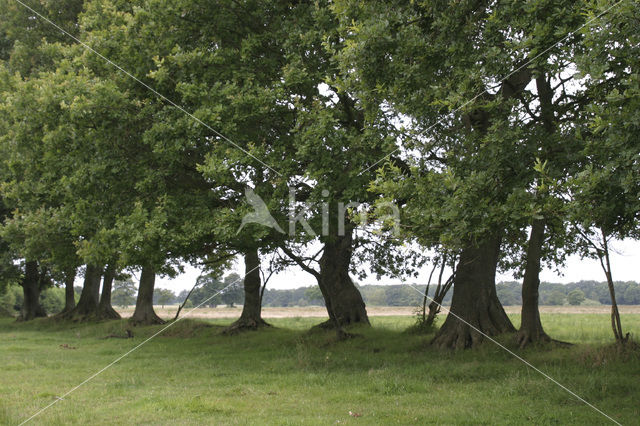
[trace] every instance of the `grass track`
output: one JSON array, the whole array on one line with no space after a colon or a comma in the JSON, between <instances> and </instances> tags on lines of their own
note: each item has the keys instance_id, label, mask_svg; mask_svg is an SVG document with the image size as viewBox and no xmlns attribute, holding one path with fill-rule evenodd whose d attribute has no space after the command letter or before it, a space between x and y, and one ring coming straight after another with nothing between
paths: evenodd
<instances>
[{"instance_id":1,"label":"grass track","mask_svg":"<svg viewBox=\"0 0 640 426\"><path fill-rule=\"evenodd\" d=\"M403 332L414 320L409 317L372 317L373 328L355 330L363 337L336 343L332 333L307 333L309 327L323 320L319 318L271 319L274 329L231 337L217 334L231 319L180 322L39 416L32 424L336 424L525 424L607 424L606 419L494 345L487 344L477 350L454 353L436 351L428 346L429 336L411 335ZM123 333L126 321L84 325L57 324L43 319L22 325L3 318L0 323L0 424L17 424L159 329L155 327L137 328L135 339L102 339L105 335ZM640 423L640 356L637 352L620 354L603 346L612 340L607 314L543 314L543 321L548 332L555 338L581 344L568 349L531 348L517 353L625 425ZM640 330L640 315L624 315L623 326L627 331ZM504 336L503 343L512 347L510 336ZM363 415L353 418L348 411ZM520 317L511 315L517 325Z\"/></svg>"}]
</instances>

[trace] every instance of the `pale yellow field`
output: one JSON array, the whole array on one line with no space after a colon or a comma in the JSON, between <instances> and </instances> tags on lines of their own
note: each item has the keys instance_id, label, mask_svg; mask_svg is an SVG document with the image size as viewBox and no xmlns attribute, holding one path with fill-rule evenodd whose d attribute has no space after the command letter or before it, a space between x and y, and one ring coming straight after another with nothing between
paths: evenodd
<instances>
[{"instance_id":1,"label":"pale yellow field","mask_svg":"<svg viewBox=\"0 0 640 426\"><path fill-rule=\"evenodd\" d=\"M287 307L273 308L269 307L263 308L263 318L271 318L314 317L327 317L325 307L311 306L309 307ZM610 314L610 306L541 306L539 310L543 313L582 314ZM242 308L238 307L231 308L225 307L215 308L197 308L190 313L188 317L203 318L235 318L240 315ZM417 307L367 307L367 311L370 316L410 316L415 315ZM158 315L164 318L172 318L177 310L177 306L167 306L163 309L160 305L155 307ZM620 314L640 314L640 305L619 305ZM124 317L129 317L133 312L133 307L122 308L117 306L116 310ZM520 313L520 306L505 306L506 313ZM191 309L185 309L181 312L181 316L185 315Z\"/></svg>"}]
</instances>

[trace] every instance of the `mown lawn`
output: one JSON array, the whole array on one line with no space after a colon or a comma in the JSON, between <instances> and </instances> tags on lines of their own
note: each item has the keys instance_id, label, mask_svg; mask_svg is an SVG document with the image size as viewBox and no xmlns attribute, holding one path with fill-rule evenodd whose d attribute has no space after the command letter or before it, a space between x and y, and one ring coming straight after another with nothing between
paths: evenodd
<instances>
[{"instance_id":1,"label":"mown lawn","mask_svg":"<svg viewBox=\"0 0 640 426\"><path fill-rule=\"evenodd\" d=\"M355 330L361 337L341 342L336 342L333 333L308 333L308 329L322 318L271 319L274 328L231 337L217 334L230 320L200 321L182 320L81 387L33 420L32 424L345 424L607 424L607 419L490 342L477 350L454 353L437 351L428 346L429 336L412 335L403 331L414 321L409 317L373 317L373 328ZM157 331L160 327L137 328L133 339L103 338L111 334L124 334L125 321L85 325L55 323L47 319L20 325L7 318L0 321L0 424L18 424ZM622 424L638 424L640 417L640 353L629 351L622 353L604 346L612 339L607 315L546 314L542 320L552 337L578 344L568 349L531 348L517 353ZM627 331L640 331L640 315L625 315L622 323ZM508 335L500 341L513 349L512 340Z\"/></svg>"}]
</instances>

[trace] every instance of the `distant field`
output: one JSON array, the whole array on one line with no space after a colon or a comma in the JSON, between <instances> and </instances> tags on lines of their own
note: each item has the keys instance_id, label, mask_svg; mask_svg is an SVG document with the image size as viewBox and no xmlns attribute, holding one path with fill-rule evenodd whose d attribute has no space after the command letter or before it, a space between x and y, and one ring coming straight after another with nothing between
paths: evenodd
<instances>
[{"instance_id":1,"label":"distant field","mask_svg":"<svg viewBox=\"0 0 640 426\"><path fill-rule=\"evenodd\" d=\"M307 317L314 318L327 317L326 308L317 306L304 307L263 308L263 317L268 318L284 318ZM610 314L610 306L602 305L600 306L541 306L540 311L544 313L573 314ZM197 308L188 316L194 318L232 318L239 317L242 307L229 308L223 307L215 308ZM370 316L413 316L416 312L416 307L366 307ZM156 312L163 318L173 318L177 309L174 305L163 308L156 305ZM640 305L620 305L619 309L622 314L640 314ZM125 308L117 307L116 309L124 318L132 315L134 307ZM504 308L508 314L520 313L520 306L508 306ZM183 309L181 315L189 311L189 309Z\"/></svg>"},{"instance_id":2,"label":"distant field","mask_svg":"<svg viewBox=\"0 0 640 426\"><path fill-rule=\"evenodd\" d=\"M489 341L477 350L452 353L435 350L427 344L433 335L408 334L405 330L416 321L412 316L371 316L372 327L352 329L361 337L339 342L332 332L308 332L322 318L302 316L309 308L289 308L272 312L296 317L270 319L272 328L235 336L220 335L220 331L232 321L229 317L180 321L61 400L57 399L158 331L164 326L133 328L133 339L113 338L126 335L127 320L88 324L71 324L42 319L20 324L11 319L0 319L0 424L17 425L50 402L59 401L32 422L36 425L191 425L212 424L219 425L448 424L539 424L578 425L607 424L609 420ZM637 424L640 417L640 349L621 351L610 346L612 335L607 314L542 313L542 320L550 336L577 344L569 348L539 348L517 349L511 336L501 336L500 342L622 424ZM623 314L624 331L640 333L640 314ZM516 326L520 316L510 314Z\"/></svg>"}]
</instances>

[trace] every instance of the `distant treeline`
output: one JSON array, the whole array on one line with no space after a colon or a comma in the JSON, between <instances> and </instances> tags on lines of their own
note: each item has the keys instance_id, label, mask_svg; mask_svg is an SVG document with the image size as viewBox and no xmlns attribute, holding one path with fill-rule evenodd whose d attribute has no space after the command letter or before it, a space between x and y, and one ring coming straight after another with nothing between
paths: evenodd
<instances>
[{"instance_id":1,"label":"distant treeline","mask_svg":"<svg viewBox=\"0 0 640 426\"><path fill-rule=\"evenodd\" d=\"M578 295L582 294L584 297L582 304L592 303L590 304L610 304L611 300L606 282L588 281L582 281L578 282L565 284L542 282L539 289L540 305L548 305L579 304L571 302L579 299L572 299L571 295ZM640 284L633 281L617 281L615 285L617 304L636 305L640 304ZM516 282L504 282L497 285L497 290L498 296L503 305L520 305L522 301L521 296L521 284Z\"/></svg>"},{"instance_id":2,"label":"distant treeline","mask_svg":"<svg viewBox=\"0 0 640 426\"><path fill-rule=\"evenodd\" d=\"M564 284L543 282L539 287L540 305L585 305L610 304L609 292L606 283L593 281L581 281L574 283ZM424 291L425 285L370 285L358 286L367 306L421 306L423 296L416 290ZM313 306L324 306L324 301L318 287L314 286L286 290L268 289L264 293L263 306L270 307ZM20 287L14 284L0 294L0 314L18 315L23 295ZM640 305L640 284L632 281L615 283L618 304L629 305ZM40 296L40 302L49 314L60 312L64 306L64 289L55 287L43 291ZM521 284L517 282L502 282L497 285L497 293L502 304L506 306L521 304ZM122 280L114 285L113 299L114 305L123 306L134 304L136 291L134 283ZM177 295L169 289L155 289L153 300L154 305L171 305L183 302L188 292L183 291ZM242 291L234 291L210 300L206 307L214 307L221 304L243 304ZM210 295L203 289L193 293L189 303L189 307L198 305ZM452 291L444 299L443 304L450 305ZM77 287L76 299L79 299L81 288ZM433 296L433 286L429 293Z\"/></svg>"},{"instance_id":3,"label":"distant treeline","mask_svg":"<svg viewBox=\"0 0 640 426\"><path fill-rule=\"evenodd\" d=\"M542 282L539 291L541 305L588 304L610 304L609 292L605 282L589 281L582 281L574 283L564 284ZM408 285L365 285L358 287L366 304L370 306L419 306L422 302L423 297L417 290L424 291L425 285L413 285L413 289ZM263 300L263 306L272 307L280 307L318 305L323 306L323 300L317 287L309 287L286 290L266 289ZM640 304L640 284L632 281L615 283L617 300L619 304L627 304L636 305ZM520 305L522 301L521 294L521 284L517 282L502 282L497 285L498 296L503 305ZM452 291L444 299L444 304L450 304ZM432 297L434 289L433 285L429 292Z\"/></svg>"}]
</instances>

